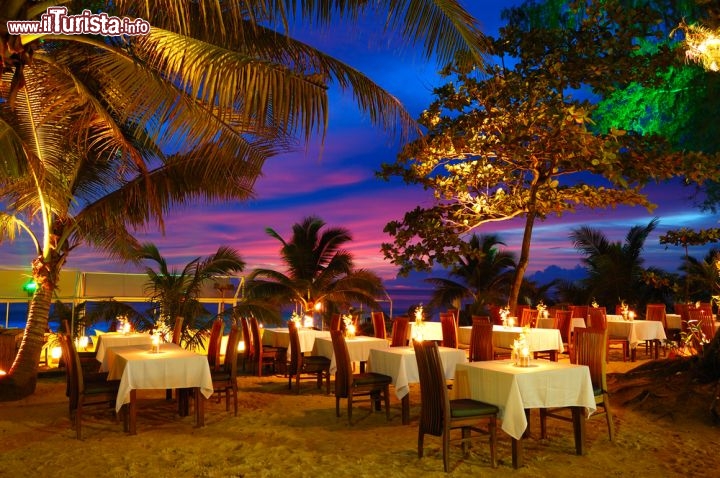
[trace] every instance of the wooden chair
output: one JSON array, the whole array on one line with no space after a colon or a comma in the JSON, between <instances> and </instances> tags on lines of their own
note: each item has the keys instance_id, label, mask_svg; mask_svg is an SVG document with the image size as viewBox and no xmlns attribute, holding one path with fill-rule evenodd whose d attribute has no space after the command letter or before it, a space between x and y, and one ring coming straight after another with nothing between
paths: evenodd
<instances>
[{"instance_id":1,"label":"wooden chair","mask_svg":"<svg viewBox=\"0 0 720 478\"><path fill-rule=\"evenodd\" d=\"M585 305L570 305L569 309L571 313L571 318L581 318L585 321L587 326L589 306Z\"/></svg>"},{"instance_id":2,"label":"wooden chair","mask_svg":"<svg viewBox=\"0 0 720 478\"><path fill-rule=\"evenodd\" d=\"M224 328L225 324L222 318L217 318L212 322L207 351L207 356L211 371L214 370L218 370L221 368L220 359L220 351Z\"/></svg>"},{"instance_id":3,"label":"wooden chair","mask_svg":"<svg viewBox=\"0 0 720 478\"><path fill-rule=\"evenodd\" d=\"M711 342L715 334L714 318L703 309L690 306L688 309L688 322L693 323L694 322L698 324L707 343ZM694 345L699 352L702 348L703 344L696 340Z\"/></svg>"},{"instance_id":4,"label":"wooden chair","mask_svg":"<svg viewBox=\"0 0 720 478\"><path fill-rule=\"evenodd\" d=\"M500 313L502 307L497 305L490 305L488 309L488 311L490 315L491 322L495 325L502 325L502 317Z\"/></svg>"},{"instance_id":5,"label":"wooden chair","mask_svg":"<svg viewBox=\"0 0 720 478\"><path fill-rule=\"evenodd\" d=\"M335 384L336 416L340 418L340 399L347 398L348 423L352 426L352 406L357 397L366 397L371 402L372 410L379 409L381 399L385 404L387 420L390 421L390 408L389 387L392 382L392 377L382 374L369 372L363 373L353 373L350 358L345 339L341 331L330 330L336 364Z\"/></svg>"},{"instance_id":6,"label":"wooden chair","mask_svg":"<svg viewBox=\"0 0 720 478\"><path fill-rule=\"evenodd\" d=\"M630 353L629 346L629 340L625 337L612 337L607 334L607 318L604 307L591 307L588 312L588 316L589 328L606 331L606 345L607 349L606 354L606 360L609 360L609 353L612 345L620 345L622 350L623 363L629 358Z\"/></svg>"},{"instance_id":7,"label":"wooden chair","mask_svg":"<svg viewBox=\"0 0 720 478\"><path fill-rule=\"evenodd\" d=\"M609 396L606 377L607 330L584 328L576 328L574 332L575 363L588 366L590 373L596 404L602 407L605 415L608 429L609 439L612 443L614 439L613 418L609 400ZM541 434L542 439L547 438L546 418L554 418L572 422L572 418L563 413L564 408L552 409L546 409L540 408ZM595 417L598 413L591 415Z\"/></svg>"},{"instance_id":8,"label":"wooden chair","mask_svg":"<svg viewBox=\"0 0 720 478\"><path fill-rule=\"evenodd\" d=\"M472 314L471 319L473 323L477 320L481 321L482 322L487 323L492 325L492 322L490 316L473 315Z\"/></svg>"},{"instance_id":9,"label":"wooden chair","mask_svg":"<svg viewBox=\"0 0 720 478\"><path fill-rule=\"evenodd\" d=\"M341 330L342 325L341 314L337 313L334 313L331 318L330 326L330 330Z\"/></svg>"},{"instance_id":10,"label":"wooden chair","mask_svg":"<svg viewBox=\"0 0 720 478\"><path fill-rule=\"evenodd\" d=\"M296 322L290 321L288 324L290 343L290 358L288 370L288 389L292 389L292 381L294 376L296 383L297 393L300 394L300 381L304 379L315 379L319 390L322 386L323 377L326 379L327 394L330 394L330 369L331 361L328 357L320 356L304 355L301 350L299 334Z\"/></svg>"},{"instance_id":11,"label":"wooden chair","mask_svg":"<svg viewBox=\"0 0 720 478\"><path fill-rule=\"evenodd\" d=\"M385 339L387 334L386 333L386 328L384 314L382 311L372 311L371 314L373 329L374 333L374 337L379 338Z\"/></svg>"},{"instance_id":12,"label":"wooden chair","mask_svg":"<svg viewBox=\"0 0 720 478\"><path fill-rule=\"evenodd\" d=\"M497 417L499 410L496 406L470 399L458 399L450 400L438 347L434 341L417 342L413 341L418 366L421 394L421 408L418 432L418 457L422 458L424 454L424 436L428 434L442 438L442 450L444 471L449 473L450 442L461 441L464 454L468 453L472 430L489 436L491 467L496 468L496 443ZM451 440L450 432L455 429L461 429L461 438ZM487 430L478 426L482 419L487 419Z\"/></svg>"},{"instance_id":13,"label":"wooden chair","mask_svg":"<svg viewBox=\"0 0 720 478\"><path fill-rule=\"evenodd\" d=\"M112 407L116 403L120 380L107 380L108 373L99 373L90 374L84 373L81 361L70 334L57 334L65 363L68 383L69 411L71 424L76 429L76 439L82 439L82 416L86 407L97 406ZM127 413L125 415L125 429L128 429Z\"/></svg>"},{"instance_id":14,"label":"wooden chair","mask_svg":"<svg viewBox=\"0 0 720 478\"><path fill-rule=\"evenodd\" d=\"M522 309L522 313L520 321L520 327L528 327L535 328L537 325L537 320L539 311L537 309L526 308Z\"/></svg>"},{"instance_id":15,"label":"wooden chair","mask_svg":"<svg viewBox=\"0 0 720 478\"><path fill-rule=\"evenodd\" d=\"M272 367L273 373L275 373L278 350L277 348L263 345L261 338L257 319L253 316L249 320L253 345L253 364L256 368L255 371L258 376L262 376L265 365Z\"/></svg>"},{"instance_id":16,"label":"wooden chair","mask_svg":"<svg viewBox=\"0 0 720 478\"><path fill-rule=\"evenodd\" d=\"M407 346L408 339L409 323L409 319L406 317L396 317L393 321L391 335L391 340L390 347L402 347Z\"/></svg>"},{"instance_id":17,"label":"wooden chair","mask_svg":"<svg viewBox=\"0 0 720 478\"><path fill-rule=\"evenodd\" d=\"M443 337L442 344L445 347L454 348L458 348L457 328L454 316L450 313L440 313L440 318L442 334Z\"/></svg>"},{"instance_id":18,"label":"wooden chair","mask_svg":"<svg viewBox=\"0 0 720 478\"><path fill-rule=\"evenodd\" d=\"M572 330L571 332L572 324L572 312L569 310L555 310L555 326L559 329L565 350L568 355L572 357Z\"/></svg>"},{"instance_id":19,"label":"wooden chair","mask_svg":"<svg viewBox=\"0 0 720 478\"><path fill-rule=\"evenodd\" d=\"M645 320L650 321L657 321L661 323L667 335L667 329L666 306L662 303L648 303L646 306ZM659 355L659 347L662 345L659 340L645 340L645 346L646 354L652 354L653 350L655 359L657 359ZM665 349L663 346L663 350L665 354Z\"/></svg>"},{"instance_id":20,"label":"wooden chair","mask_svg":"<svg viewBox=\"0 0 720 478\"><path fill-rule=\"evenodd\" d=\"M495 354L492 339L493 325L481 319L473 319L469 349L469 362L494 360Z\"/></svg>"},{"instance_id":21,"label":"wooden chair","mask_svg":"<svg viewBox=\"0 0 720 478\"><path fill-rule=\"evenodd\" d=\"M243 372L247 371L246 370L246 362L252 362L253 354L252 355L253 349L252 338L248 321L248 319L244 317L240 317L240 321L242 333L242 340L244 348L241 355L242 364Z\"/></svg>"},{"instance_id":22,"label":"wooden chair","mask_svg":"<svg viewBox=\"0 0 720 478\"><path fill-rule=\"evenodd\" d=\"M232 394L234 405L234 415L237 416L238 410L238 392L237 379L238 345L240 337L240 332L237 325L233 324L229 333L223 365L219 370L215 370L211 372L214 392L218 394L218 402L222 395L225 394L226 412L230 410L230 397Z\"/></svg>"}]
</instances>

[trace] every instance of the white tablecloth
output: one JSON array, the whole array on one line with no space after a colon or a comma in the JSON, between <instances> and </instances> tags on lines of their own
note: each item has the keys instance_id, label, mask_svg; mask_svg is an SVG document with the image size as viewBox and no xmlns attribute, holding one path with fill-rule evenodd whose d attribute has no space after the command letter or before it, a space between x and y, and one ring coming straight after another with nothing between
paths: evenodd
<instances>
[{"instance_id":1,"label":"white tablecloth","mask_svg":"<svg viewBox=\"0 0 720 478\"><path fill-rule=\"evenodd\" d=\"M419 374L415 352L413 347L392 347L385 349L371 349L368 361L368 371L384 374L392 377L397 398L401 399L409 393L409 383L419 383ZM440 357L443 365L445 377L452 380L455 376L456 364L467 362L467 357L463 350L453 348L439 347Z\"/></svg>"},{"instance_id":2,"label":"white tablecloth","mask_svg":"<svg viewBox=\"0 0 720 478\"><path fill-rule=\"evenodd\" d=\"M146 346L137 346L114 347L107 350L101 369L108 371L108 380L120 380L119 390L116 402L116 411L120 410L123 404L130 402L130 391L134 389L163 389L192 388L199 387L202 394L207 398L213 394L213 385L208 361L206 356L186 350L175 344L169 343L161 345L160 353L154 353Z\"/></svg>"},{"instance_id":3,"label":"white tablecloth","mask_svg":"<svg viewBox=\"0 0 720 478\"><path fill-rule=\"evenodd\" d=\"M531 328L527 340L530 352L548 351L553 350L562 353L564 349L562 338L559 329ZM493 347L511 348L514 342L524 330L520 327L505 327L501 325L493 325ZM458 338L460 343L469 344L472 326L462 326L458 328Z\"/></svg>"},{"instance_id":4,"label":"white tablecloth","mask_svg":"<svg viewBox=\"0 0 720 478\"><path fill-rule=\"evenodd\" d=\"M102 334L97 337L96 352L96 359L102 363L105 357L107 349L116 347L120 347L132 345L145 345L149 351L153 343L150 334L140 333L125 334L121 333L111 332L109 333Z\"/></svg>"},{"instance_id":5,"label":"white tablecloth","mask_svg":"<svg viewBox=\"0 0 720 478\"><path fill-rule=\"evenodd\" d=\"M666 334L661 322L657 321L635 320L623 320L621 316L612 316L608 315L607 327L608 331L608 337L619 338L627 338L631 348L636 348L639 343L648 340L666 340ZM613 317L612 321L610 317Z\"/></svg>"},{"instance_id":6,"label":"white tablecloth","mask_svg":"<svg viewBox=\"0 0 720 478\"><path fill-rule=\"evenodd\" d=\"M419 327L422 340L442 341L443 339L441 324L440 322L435 322L423 321L421 326ZM408 331L408 343L410 343L411 338L417 337L417 328L415 321L410 321Z\"/></svg>"},{"instance_id":7,"label":"white tablecloth","mask_svg":"<svg viewBox=\"0 0 720 478\"><path fill-rule=\"evenodd\" d=\"M290 356L289 344L290 345L288 328L265 328L262 339L263 345L288 349L288 356ZM330 331L320 331L312 329L300 328L298 332L301 352L303 353L312 351L316 337L330 338Z\"/></svg>"},{"instance_id":8,"label":"white tablecloth","mask_svg":"<svg viewBox=\"0 0 720 478\"><path fill-rule=\"evenodd\" d=\"M367 362L371 349L384 348L389 348L389 344L387 340L373 337L363 336L357 336L352 339L346 339L349 354L351 362ZM337 368L331 338L317 337L312 351L312 355L320 355L331 359L330 373L335 373Z\"/></svg>"},{"instance_id":9,"label":"white tablecloth","mask_svg":"<svg viewBox=\"0 0 720 478\"><path fill-rule=\"evenodd\" d=\"M501 428L513 438L520 440L527 427L525 409L576 406L585 407L589 416L596 408L588 366L541 360L531 361L531 367L518 367L508 360L457 363L454 387L457 398L470 398L499 406L502 423Z\"/></svg>"},{"instance_id":10,"label":"white tablecloth","mask_svg":"<svg viewBox=\"0 0 720 478\"><path fill-rule=\"evenodd\" d=\"M553 328L554 320L553 318L539 318L537 321L538 325L536 326L539 328ZM570 331L572 332L575 328L586 328L585 320L581 318L572 318L571 321Z\"/></svg>"}]
</instances>

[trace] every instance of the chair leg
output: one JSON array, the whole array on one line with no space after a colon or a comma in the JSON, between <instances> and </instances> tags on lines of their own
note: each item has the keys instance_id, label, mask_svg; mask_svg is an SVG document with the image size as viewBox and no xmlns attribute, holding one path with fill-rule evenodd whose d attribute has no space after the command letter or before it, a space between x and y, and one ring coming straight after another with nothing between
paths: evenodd
<instances>
[{"instance_id":1,"label":"chair leg","mask_svg":"<svg viewBox=\"0 0 720 478\"><path fill-rule=\"evenodd\" d=\"M496 455L497 441L497 420L495 416L490 418L488 425L489 430L490 452L491 467L496 469L497 465Z\"/></svg>"},{"instance_id":2,"label":"chair leg","mask_svg":"<svg viewBox=\"0 0 720 478\"><path fill-rule=\"evenodd\" d=\"M391 418L390 411L390 404L389 389L389 385L387 385L384 389L384 397L386 413L386 417L389 422Z\"/></svg>"},{"instance_id":3,"label":"chair leg","mask_svg":"<svg viewBox=\"0 0 720 478\"><path fill-rule=\"evenodd\" d=\"M422 458L424 453L424 448L423 450L424 442L424 434L422 430L422 425L420 425L418 432L418 458Z\"/></svg>"},{"instance_id":4,"label":"chair leg","mask_svg":"<svg viewBox=\"0 0 720 478\"><path fill-rule=\"evenodd\" d=\"M613 417L610 406L609 401L609 397L607 393L603 393L603 407L605 410L609 436L609 439L612 443L614 440L614 430Z\"/></svg>"},{"instance_id":5,"label":"chair leg","mask_svg":"<svg viewBox=\"0 0 720 478\"><path fill-rule=\"evenodd\" d=\"M449 436L450 430L445 427L442 438L443 442L442 446L443 460L444 471L449 473Z\"/></svg>"}]
</instances>

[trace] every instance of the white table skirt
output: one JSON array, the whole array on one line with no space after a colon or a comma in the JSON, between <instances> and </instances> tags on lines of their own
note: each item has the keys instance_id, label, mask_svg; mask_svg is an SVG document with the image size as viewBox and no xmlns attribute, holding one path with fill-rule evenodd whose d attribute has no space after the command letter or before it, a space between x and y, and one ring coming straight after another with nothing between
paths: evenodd
<instances>
[{"instance_id":1,"label":"white table skirt","mask_svg":"<svg viewBox=\"0 0 720 478\"><path fill-rule=\"evenodd\" d=\"M415 352L413 347L392 347L385 349L371 349L368 361L368 367L369 371L392 376L396 397L401 399L409 393L409 385L413 383L419 383L419 374ZM467 357L463 350L445 347L439 347L440 356L446 379L454 379L457 364L467 362Z\"/></svg>"},{"instance_id":2,"label":"white table skirt","mask_svg":"<svg viewBox=\"0 0 720 478\"><path fill-rule=\"evenodd\" d=\"M149 334L141 333L136 333L126 334L113 332L97 335L96 354L96 359L102 363L105 357L107 349L115 347L120 347L134 345L145 345L149 351L152 345L152 338Z\"/></svg>"},{"instance_id":3,"label":"white table skirt","mask_svg":"<svg viewBox=\"0 0 720 478\"><path fill-rule=\"evenodd\" d=\"M531 361L531 367L518 367L508 360L497 360L457 364L454 387L456 398L470 398L499 406L502 423L501 428L513 438L520 440L527 427L525 409L576 406L585 407L589 416L596 410L596 406L588 366L541 360Z\"/></svg>"},{"instance_id":4,"label":"white table skirt","mask_svg":"<svg viewBox=\"0 0 720 478\"><path fill-rule=\"evenodd\" d=\"M357 336L352 339L346 339L349 354L351 362L367 362L371 349L382 348L389 348L389 344L387 340L368 336ZM336 363L331 338L317 337L312 351L312 355L320 355L331 359L330 373L335 373L337 369Z\"/></svg>"},{"instance_id":5,"label":"white table skirt","mask_svg":"<svg viewBox=\"0 0 720 478\"><path fill-rule=\"evenodd\" d=\"M636 348L639 343L648 340L666 340L666 334L661 322L657 321L635 320L623 320L620 315L620 320L615 319L607 321L608 337L618 338L627 338L631 348Z\"/></svg>"},{"instance_id":6,"label":"white table skirt","mask_svg":"<svg viewBox=\"0 0 720 478\"><path fill-rule=\"evenodd\" d=\"M262 339L263 345L288 349L288 356L290 356L290 341L288 328L265 328ZM301 352L303 353L312 351L316 337L330 338L330 331L321 331L312 329L300 328L298 332Z\"/></svg>"},{"instance_id":7,"label":"white table skirt","mask_svg":"<svg viewBox=\"0 0 720 478\"><path fill-rule=\"evenodd\" d=\"M564 349L562 338L559 329L531 328L527 339L530 352L535 352L553 350L562 353ZM493 347L511 348L514 342L524 330L520 327L505 327L501 325L493 325ZM458 328L458 338L460 343L469 344L472 326L463 326Z\"/></svg>"},{"instance_id":8,"label":"white table skirt","mask_svg":"<svg viewBox=\"0 0 720 478\"><path fill-rule=\"evenodd\" d=\"M163 389L192 388L199 387L202 394L208 399L213 393L213 385L208 361L206 356L186 350L175 344L170 343L161 345L160 353L153 353L148 347L140 346L115 347L107 350L101 368L108 371L108 380L120 380L119 390L116 402L116 411L120 410L123 404L130 402L130 392L134 389Z\"/></svg>"}]
</instances>

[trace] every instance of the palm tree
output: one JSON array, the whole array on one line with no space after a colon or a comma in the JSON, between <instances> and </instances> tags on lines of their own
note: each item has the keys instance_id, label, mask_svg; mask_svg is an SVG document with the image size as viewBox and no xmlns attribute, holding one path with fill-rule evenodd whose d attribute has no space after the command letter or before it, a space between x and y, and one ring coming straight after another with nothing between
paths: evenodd
<instances>
[{"instance_id":1,"label":"palm tree","mask_svg":"<svg viewBox=\"0 0 720 478\"><path fill-rule=\"evenodd\" d=\"M687 289L686 300L700 301L710 301L712 296L716 296L720 294L720 276L717 265L720 258L720 250L713 248L708 251L702 261L698 260L691 256L686 256L684 262L679 269L685 273L685 280L687 284Z\"/></svg>"},{"instance_id":2,"label":"palm tree","mask_svg":"<svg viewBox=\"0 0 720 478\"><path fill-rule=\"evenodd\" d=\"M391 130L412 131L416 124L396 99L358 71L284 34L295 17L314 26L326 26L339 14L352 21L378 8L389 13L387 26L412 43L424 42L427 59L436 53L441 63L467 48L477 60L487 44L473 20L454 0L399 1L390 3L353 0L328 9L326 3L307 1L296 9L295 2L239 1L122 0L102 2L108 15L139 17L151 23L151 32L145 36L37 35L9 35L6 20L36 20L53 4L67 6L74 14L87 7L97 12L97 4L86 0L47 2L13 0L0 2L0 150L4 153L0 170L0 239L13 239L22 231L30 236L36 253L31 273L39 286L31 300L21 348L8 374L0 379L0 400L18 399L33 393L49 310L60 272L72 250L84 243L117 258L128 258L137 246L131 231L154 226L163 229L163 214L177 204L248 199L266 158L288 150L297 134L307 139L327 126L327 88L332 82L353 93L358 105L374 123Z\"/></svg>"},{"instance_id":3,"label":"palm tree","mask_svg":"<svg viewBox=\"0 0 720 478\"><path fill-rule=\"evenodd\" d=\"M645 226L633 226L628 232L625 238L625 243L609 241L602 231L585 226L572 230L570 237L575 248L585 255L583 261L588 269L588 276L581 281L587 291L588 297L594 297L600 305L610 308L624 300L629 304L633 304L637 307L644 307L643 299L646 294L646 286L643 280L643 261L641 254L648 235L654 230L658 223L658 219L654 218Z\"/></svg>"},{"instance_id":4,"label":"palm tree","mask_svg":"<svg viewBox=\"0 0 720 478\"><path fill-rule=\"evenodd\" d=\"M502 304L506 303L515 268L515 259L513 253L500 251L497 246L504 245L497 235L485 235L479 236L474 233L466 244L465 251L460 257L458 264L449 271L450 277L456 277L457 281L447 278L430 278L425 281L435 286L429 306L443 306L459 304L461 311L463 301L468 300L471 314L477 314L484 310L491 304Z\"/></svg>"},{"instance_id":5,"label":"palm tree","mask_svg":"<svg viewBox=\"0 0 720 478\"><path fill-rule=\"evenodd\" d=\"M362 304L371 307L377 307L376 299L383 290L381 279L374 273L367 270L354 268L352 254L342 248L353 239L346 228L328 228L320 230L327 224L316 216L310 216L292 226L292 237L287 241L271 228L266 229L267 233L282 243L280 254L287 268L284 273L270 269L256 269L249 275L246 283L247 295L254 300L265 299L280 307L290 305L300 305L303 312L313 312L315 304L322 304L324 311L344 310L351 304Z\"/></svg>"}]
</instances>

